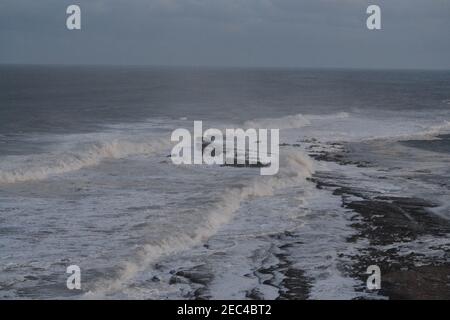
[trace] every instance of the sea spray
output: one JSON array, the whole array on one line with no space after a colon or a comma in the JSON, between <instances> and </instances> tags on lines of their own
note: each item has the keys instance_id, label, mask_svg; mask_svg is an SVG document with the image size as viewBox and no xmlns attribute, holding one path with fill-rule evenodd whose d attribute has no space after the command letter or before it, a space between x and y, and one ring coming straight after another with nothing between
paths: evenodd
<instances>
[{"instance_id":1,"label":"sea spray","mask_svg":"<svg viewBox=\"0 0 450 320\"><path fill-rule=\"evenodd\" d=\"M176 253L185 250L202 243L215 234L221 226L229 222L240 207L243 202L255 197L272 196L275 190L306 183L306 178L311 176L314 172L313 160L306 155L294 149L281 153L281 165L279 173L274 176L260 176L239 187L227 188L219 200L208 211L203 221L199 223L195 229L167 237L158 241L143 245L134 260L125 262L117 276L113 279L99 281L92 290L86 293L85 297L95 299L104 297L124 289L129 281L165 255Z\"/></svg>"}]
</instances>

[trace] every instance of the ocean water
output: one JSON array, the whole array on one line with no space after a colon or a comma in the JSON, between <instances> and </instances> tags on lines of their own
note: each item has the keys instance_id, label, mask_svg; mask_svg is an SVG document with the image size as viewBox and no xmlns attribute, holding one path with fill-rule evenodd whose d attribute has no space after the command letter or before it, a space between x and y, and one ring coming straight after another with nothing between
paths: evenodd
<instances>
[{"instance_id":1,"label":"ocean water","mask_svg":"<svg viewBox=\"0 0 450 320\"><path fill-rule=\"evenodd\" d=\"M382 194L425 198L436 203L434 213L450 220L449 195L450 72L406 71L166 68L126 67L80 67L0 66L0 298L113 298L162 299L204 297L211 298L249 298L252 294L265 299L276 299L283 292L286 266L300 271L309 284L308 298L356 298L362 294L355 289L360 283L345 272L345 265L353 263L343 258L366 244L345 241L356 232L351 226L352 211L342 207L340 198L329 191L318 189L310 178L317 172L336 172L352 183ZM192 129L194 120L202 120L204 128L280 128L280 172L275 176L259 176L259 169L196 165L175 166L167 156L171 151L170 133L177 128ZM308 153L308 146L329 152L338 143L347 143L353 153L373 164L368 168L314 160ZM73 264L80 266L82 274L82 291L66 289L66 267Z\"/></svg>"}]
</instances>

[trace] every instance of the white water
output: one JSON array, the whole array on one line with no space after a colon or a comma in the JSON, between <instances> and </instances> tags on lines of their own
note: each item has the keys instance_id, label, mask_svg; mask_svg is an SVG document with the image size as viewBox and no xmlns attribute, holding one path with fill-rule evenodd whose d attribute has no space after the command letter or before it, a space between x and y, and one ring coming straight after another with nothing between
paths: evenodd
<instances>
[{"instance_id":1,"label":"white water","mask_svg":"<svg viewBox=\"0 0 450 320\"><path fill-rule=\"evenodd\" d=\"M165 238L159 240L157 244L144 244L136 262L127 262L119 276L112 281L102 283L92 292L88 293L88 297L97 297L123 289L127 282L133 278L138 273L144 270L153 262L165 255L188 249L205 241L216 233L220 227L229 222L242 203L250 198L270 196L278 189L292 186L304 183L306 177L310 177L314 170L312 162L310 158L299 152L292 151L281 155L281 166L279 175L271 177L257 177L246 183L242 187L229 188L225 190L220 200L210 209L205 214L200 224L196 226L194 230L188 230L183 234L170 235Z\"/></svg>"},{"instance_id":2,"label":"white water","mask_svg":"<svg viewBox=\"0 0 450 320\"><path fill-rule=\"evenodd\" d=\"M82 270L97 270L101 275L89 276L84 298L117 297L126 292L131 297L147 298L136 293L154 285L147 282L135 288L137 282L145 273L154 272L154 263L169 262L181 267L186 259L208 241L220 242L227 234L239 226L244 230L254 230L241 238L242 245L235 247L239 255L220 262L231 263L230 270L240 270L244 273L256 266L235 260L253 249L264 250L270 241L260 239L254 242L257 226L264 226L264 234L283 232L283 228L290 229L290 215L295 217L296 224L310 248L301 248L291 257L305 263L299 264L313 280L312 298L336 297L344 290L343 298L355 297L352 288L354 282L341 274L336 265L336 253L352 249L344 240L351 231L342 215L336 197L310 188L312 183L306 181L318 165L297 148L283 148L281 155L280 173L273 177L261 177L258 170L199 166L186 166L174 167L166 156L171 149L168 140L156 138L157 134L148 133L159 125L144 123L137 125L116 125L103 135L94 134L75 142L78 137L56 139L49 153L21 156L8 156L0 158L0 184L7 192L0 194L6 229L17 230L13 238L4 231L8 240L2 262L11 273L4 272L2 282L17 288L38 288L41 283L28 279L39 268L55 272L43 275L55 280L49 284L56 285L65 279L65 266L69 263L81 264ZM364 141L375 138L395 139L409 137L427 137L450 130L448 118L388 117L381 119L350 113L338 113L327 115L296 115L273 119L257 119L245 122L244 127L282 128L281 142L294 144L306 138L315 138L323 142L342 141ZM243 292L232 292L232 288L244 287L244 274L229 274L224 271L223 278L218 277L211 290L217 298L229 279L234 279L233 286L224 292L243 298ZM178 120L175 127L191 128L192 121ZM42 289L40 295L51 298L59 295ZM267 287L262 287L267 297L274 297L275 292ZM320 253L325 251L330 257L325 264ZM44 262L36 267L35 258L38 254ZM38 244L28 244L35 240L37 234L42 238ZM57 230L48 237L40 231ZM295 196L304 204L290 203ZM276 202L285 205L281 210L275 206ZM170 288L175 291L184 287L175 285ZM307 212L316 219L303 218ZM178 291L168 296L180 297ZM9 258L17 262L8 266ZM343 167L337 167L332 170L348 170ZM21 252L21 257L15 257L14 252ZM171 125L163 122L165 130ZM108 267L116 270L109 274ZM204 262L212 258L207 255ZM361 177L355 174L355 181Z\"/></svg>"}]
</instances>

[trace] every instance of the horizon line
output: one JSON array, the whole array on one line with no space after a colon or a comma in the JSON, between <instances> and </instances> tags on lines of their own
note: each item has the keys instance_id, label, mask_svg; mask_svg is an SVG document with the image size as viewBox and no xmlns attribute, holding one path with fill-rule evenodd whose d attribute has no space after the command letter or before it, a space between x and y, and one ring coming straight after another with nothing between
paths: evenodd
<instances>
[{"instance_id":1,"label":"horizon line","mask_svg":"<svg viewBox=\"0 0 450 320\"><path fill-rule=\"evenodd\" d=\"M180 65L175 64L171 65L167 64L124 64L102 63L28 63L6 62L0 62L0 66L20 66L53 67L128 67L133 68L137 67L152 68L187 68L210 69L280 69L287 70L285 69L294 70L333 70L378 71L450 71L450 67L439 68L433 67L377 67L345 66L278 66L274 65L270 66L258 65L203 65L185 64L187 65L179 64Z\"/></svg>"}]
</instances>

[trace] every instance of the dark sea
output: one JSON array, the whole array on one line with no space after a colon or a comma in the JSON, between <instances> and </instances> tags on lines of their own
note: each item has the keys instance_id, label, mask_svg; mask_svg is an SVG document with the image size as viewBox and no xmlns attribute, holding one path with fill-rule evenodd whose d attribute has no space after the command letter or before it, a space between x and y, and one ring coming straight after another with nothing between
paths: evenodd
<instances>
[{"instance_id":1,"label":"dark sea","mask_svg":"<svg viewBox=\"0 0 450 320\"><path fill-rule=\"evenodd\" d=\"M350 243L346 240L356 232L352 225L353 210L341 206L341 198L329 190L317 188L311 178L322 172L337 174L336 178L385 197L417 197L434 203L431 214L450 220L450 71L396 71L281 69L20 66L0 66L0 298L48 299L65 298L187 299L202 297L217 299L278 298L286 292L285 269L299 270L308 283L307 299L350 299L370 295L357 290L360 280L345 272L345 266L353 263L348 257L368 244L362 241ZM169 136L177 127L192 130L194 120L202 120L204 128L280 128L280 172L275 176L261 176L258 169L200 165L174 165L168 157L173 146ZM310 152L328 153L343 146L355 162L318 161ZM66 267L78 264L82 275L82 290L68 290ZM406 255L409 249L427 256L430 252L426 238L402 245Z\"/></svg>"}]
</instances>

